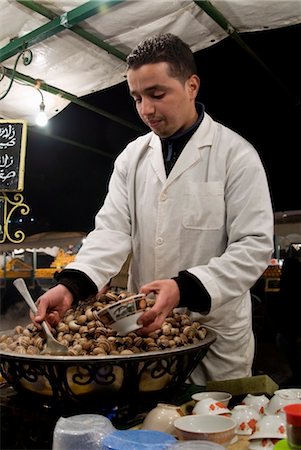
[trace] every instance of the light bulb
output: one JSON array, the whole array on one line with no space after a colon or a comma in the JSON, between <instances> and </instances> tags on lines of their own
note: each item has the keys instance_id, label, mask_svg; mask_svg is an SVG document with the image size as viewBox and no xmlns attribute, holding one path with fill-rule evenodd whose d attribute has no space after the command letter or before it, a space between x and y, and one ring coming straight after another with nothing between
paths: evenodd
<instances>
[{"instance_id":1,"label":"light bulb","mask_svg":"<svg viewBox=\"0 0 301 450\"><path fill-rule=\"evenodd\" d=\"M40 105L40 110L37 116L36 117L36 124L39 126L44 127L48 122L48 118L45 112L45 104L42 102Z\"/></svg>"}]
</instances>

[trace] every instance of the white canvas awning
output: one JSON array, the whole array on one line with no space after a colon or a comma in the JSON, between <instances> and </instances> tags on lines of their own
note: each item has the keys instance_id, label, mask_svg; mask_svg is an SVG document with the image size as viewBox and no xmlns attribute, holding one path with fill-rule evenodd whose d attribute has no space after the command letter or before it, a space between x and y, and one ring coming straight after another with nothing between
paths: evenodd
<instances>
[{"instance_id":1,"label":"white canvas awning","mask_svg":"<svg viewBox=\"0 0 301 450\"><path fill-rule=\"evenodd\" d=\"M230 35L278 28L301 23L301 0L214 0L209 1L177 0L127 0L123 1L99 0L85 2L78 0L42 0L38 2L27 0L3 0L1 4L0 27L0 99L0 118L25 119L32 125L41 102L41 96L33 86L40 87L44 97L46 112L49 118L57 114L69 104L70 100L110 87L125 80L125 57L137 42L157 32L170 32L178 35L189 44L194 52L207 48ZM28 65L24 65L29 54L20 57L15 67L18 56L26 46L32 51L32 60ZM12 77L14 81L9 89Z\"/></svg>"}]
</instances>

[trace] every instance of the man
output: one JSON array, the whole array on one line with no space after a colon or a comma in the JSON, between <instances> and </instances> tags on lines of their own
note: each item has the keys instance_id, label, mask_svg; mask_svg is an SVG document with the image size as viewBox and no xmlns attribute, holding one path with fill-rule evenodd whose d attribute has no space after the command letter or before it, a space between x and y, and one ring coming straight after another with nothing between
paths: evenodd
<instances>
[{"instance_id":1,"label":"man","mask_svg":"<svg viewBox=\"0 0 301 450\"><path fill-rule=\"evenodd\" d=\"M130 143L116 160L106 199L95 220L95 229L88 236L75 261L67 266L57 277L58 285L39 298L37 324L46 316L50 324L55 324L72 302L102 290L119 271L127 256L132 253L129 281L129 290L133 292L154 293L156 298L155 306L141 317L142 333L146 334L160 327L168 313L175 307L188 307L207 327L217 331L218 338L192 376L192 381L201 385L209 379L228 379L251 375L254 347L249 290L265 269L273 250L273 216L265 173L257 153L249 143L232 131L211 119L204 111L203 105L196 103L200 82L192 53L187 45L176 36L169 34L161 34L148 39L138 45L128 57L127 82L139 115L152 131Z\"/></svg>"}]
</instances>

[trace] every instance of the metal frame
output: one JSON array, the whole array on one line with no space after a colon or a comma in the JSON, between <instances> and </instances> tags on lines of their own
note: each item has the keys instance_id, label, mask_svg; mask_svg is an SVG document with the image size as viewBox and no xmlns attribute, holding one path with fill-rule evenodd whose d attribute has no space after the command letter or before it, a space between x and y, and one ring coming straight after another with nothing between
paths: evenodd
<instances>
[{"instance_id":1,"label":"metal frame","mask_svg":"<svg viewBox=\"0 0 301 450\"><path fill-rule=\"evenodd\" d=\"M262 60L244 41L240 36L235 28L223 14L208 0L194 0L195 3L217 23L241 48L267 72L276 83L296 105L296 100L292 94L284 84L268 67Z\"/></svg>"},{"instance_id":2,"label":"metal frame","mask_svg":"<svg viewBox=\"0 0 301 450\"><path fill-rule=\"evenodd\" d=\"M127 55L123 53L116 48L108 44L93 34L87 31L78 25L75 25L69 28L70 31L75 33L82 37L86 40L94 44L98 47L103 49L107 52L114 55L119 59L125 61ZM26 7L50 19L50 20L54 19L58 16L47 8L37 2L29 0L17 0L17 2Z\"/></svg>"},{"instance_id":3,"label":"metal frame","mask_svg":"<svg viewBox=\"0 0 301 450\"><path fill-rule=\"evenodd\" d=\"M114 47L107 44L102 40L77 25L79 23L92 16L124 2L126 0L90 0L82 5L70 11L59 16L38 3L31 0L17 0L18 3L50 19L50 22L21 37L14 40L0 50L0 62L1 62L39 42L64 30L69 29L95 45L103 49L121 60L125 61L126 55ZM265 70L289 97L295 101L293 95L282 82L266 65L258 56L242 39L233 25L224 17L222 13L207 0L194 0L194 2L216 22L245 51ZM59 95L68 100L118 123L139 132L145 132L141 128L125 120L119 118L112 114L88 104L72 94L42 82L40 88L55 95ZM36 82L33 78L7 68L5 68L5 74L11 78L15 77L35 86Z\"/></svg>"},{"instance_id":4,"label":"metal frame","mask_svg":"<svg viewBox=\"0 0 301 450\"><path fill-rule=\"evenodd\" d=\"M23 50L48 38L64 30L69 29L92 16L106 10L111 7L123 2L124 0L91 0L86 3L53 19L48 23L34 30L19 38L14 39L0 50L0 63L11 57L19 53Z\"/></svg>"}]
</instances>

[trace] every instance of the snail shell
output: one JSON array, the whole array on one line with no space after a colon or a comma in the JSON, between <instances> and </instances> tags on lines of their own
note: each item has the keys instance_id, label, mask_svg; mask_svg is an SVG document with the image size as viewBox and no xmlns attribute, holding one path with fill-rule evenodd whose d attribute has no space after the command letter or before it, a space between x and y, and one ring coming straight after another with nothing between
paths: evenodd
<instances>
[{"instance_id":1,"label":"snail shell","mask_svg":"<svg viewBox=\"0 0 301 450\"><path fill-rule=\"evenodd\" d=\"M58 331L56 332L65 332L69 331L69 328L67 324L63 322L60 322L57 326L56 330Z\"/></svg>"},{"instance_id":2,"label":"snail shell","mask_svg":"<svg viewBox=\"0 0 301 450\"><path fill-rule=\"evenodd\" d=\"M15 332L20 335L21 334L23 333L24 329L22 326L19 325L15 327Z\"/></svg>"},{"instance_id":3,"label":"snail shell","mask_svg":"<svg viewBox=\"0 0 301 450\"><path fill-rule=\"evenodd\" d=\"M91 307L88 307L85 311L85 315L88 321L93 320L94 316L93 311Z\"/></svg>"},{"instance_id":4,"label":"snail shell","mask_svg":"<svg viewBox=\"0 0 301 450\"><path fill-rule=\"evenodd\" d=\"M73 331L78 331L81 327L82 326L78 324L75 320L71 320L68 324L70 330Z\"/></svg>"},{"instance_id":5,"label":"snail shell","mask_svg":"<svg viewBox=\"0 0 301 450\"><path fill-rule=\"evenodd\" d=\"M126 350L123 350L119 353L123 355L129 354L127 355L132 354L133 354L133 351L128 349L124 349Z\"/></svg>"},{"instance_id":6,"label":"snail shell","mask_svg":"<svg viewBox=\"0 0 301 450\"><path fill-rule=\"evenodd\" d=\"M190 340L191 339L195 336L197 331L195 327L191 326L185 326L183 330L183 334L187 336Z\"/></svg>"},{"instance_id":7,"label":"snail shell","mask_svg":"<svg viewBox=\"0 0 301 450\"><path fill-rule=\"evenodd\" d=\"M27 354L39 354L40 352L38 348L33 345L29 345L31 346L28 346L27 350Z\"/></svg>"},{"instance_id":8,"label":"snail shell","mask_svg":"<svg viewBox=\"0 0 301 450\"><path fill-rule=\"evenodd\" d=\"M19 345L17 345L14 351L20 354L25 354L27 353L25 348L23 346Z\"/></svg>"},{"instance_id":9,"label":"snail shell","mask_svg":"<svg viewBox=\"0 0 301 450\"><path fill-rule=\"evenodd\" d=\"M93 349L92 354L95 355L105 355L107 354L103 348L101 347L97 347Z\"/></svg>"}]
</instances>

